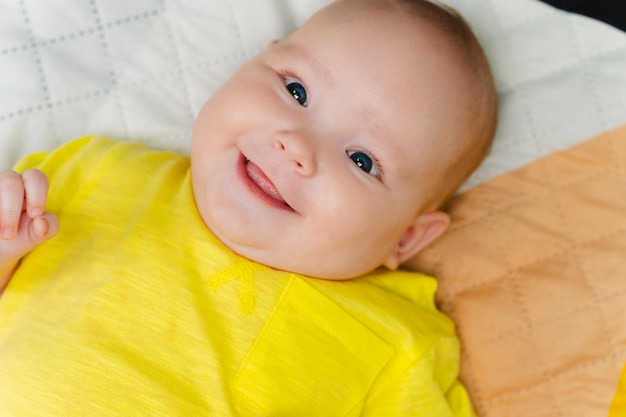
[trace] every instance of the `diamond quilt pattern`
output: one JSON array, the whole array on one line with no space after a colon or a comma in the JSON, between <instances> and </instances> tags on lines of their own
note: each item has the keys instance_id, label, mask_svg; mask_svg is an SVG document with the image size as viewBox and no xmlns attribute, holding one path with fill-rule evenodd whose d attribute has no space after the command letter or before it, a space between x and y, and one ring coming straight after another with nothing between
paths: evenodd
<instances>
[{"instance_id":1,"label":"diamond quilt pattern","mask_svg":"<svg viewBox=\"0 0 626 417\"><path fill-rule=\"evenodd\" d=\"M414 260L410 266L434 274L440 281L438 302L457 324L463 347L463 377L481 416L606 416L626 357L626 195L626 125L501 175L456 197L448 207L453 220L451 230Z\"/></svg>"},{"instance_id":2,"label":"diamond quilt pattern","mask_svg":"<svg viewBox=\"0 0 626 417\"><path fill-rule=\"evenodd\" d=\"M8 168L20 157L31 152L51 149L74 138L88 134L97 134L143 142L162 148L187 152L193 119L207 97L219 87L239 65L259 51L272 39L283 36L330 0L209 0L140 0L129 2L118 0L0 0L0 168ZM594 20L560 11L535 0L443 0L461 11L476 31L492 64L501 100L500 124L492 154L465 185L466 189L556 150L561 150L626 121L626 34Z\"/></svg>"}]
</instances>

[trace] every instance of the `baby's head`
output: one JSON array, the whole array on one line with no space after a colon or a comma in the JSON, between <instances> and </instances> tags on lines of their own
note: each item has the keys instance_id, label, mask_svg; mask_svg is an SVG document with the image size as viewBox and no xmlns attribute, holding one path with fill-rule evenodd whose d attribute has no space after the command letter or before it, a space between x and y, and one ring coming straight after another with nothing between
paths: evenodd
<instances>
[{"instance_id":1,"label":"baby's head","mask_svg":"<svg viewBox=\"0 0 626 417\"><path fill-rule=\"evenodd\" d=\"M439 209L444 202L481 162L490 146L495 127L497 106L493 82L485 56L467 25L452 13L423 0L338 0L321 10L285 39L272 43L260 54L245 65L203 106L194 128L191 153L193 186L197 207L205 223L224 244L244 257L277 268L325 279L350 279L382 265L394 269L440 235L448 227L449 217Z\"/></svg>"}]
</instances>

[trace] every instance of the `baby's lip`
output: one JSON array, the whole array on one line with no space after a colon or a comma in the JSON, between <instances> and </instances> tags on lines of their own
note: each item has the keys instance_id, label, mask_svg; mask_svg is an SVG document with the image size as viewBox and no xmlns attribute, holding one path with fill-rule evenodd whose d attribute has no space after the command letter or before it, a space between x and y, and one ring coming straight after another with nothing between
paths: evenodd
<instances>
[{"instance_id":1,"label":"baby's lip","mask_svg":"<svg viewBox=\"0 0 626 417\"><path fill-rule=\"evenodd\" d=\"M261 197L273 205L277 207L291 211L294 211L284 199L274 184L262 170L259 166L242 155L246 174L251 183L250 185L253 187L253 192Z\"/></svg>"}]
</instances>

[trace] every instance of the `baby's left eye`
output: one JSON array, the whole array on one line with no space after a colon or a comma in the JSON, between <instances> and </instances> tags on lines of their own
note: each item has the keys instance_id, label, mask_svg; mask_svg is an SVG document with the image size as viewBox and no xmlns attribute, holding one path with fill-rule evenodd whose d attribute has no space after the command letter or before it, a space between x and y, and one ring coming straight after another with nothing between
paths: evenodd
<instances>
[{"instance_id":1,"label":"baby's left eye","mask_svg":"<svg viewBox=\"0 0 626 417\"><path fill-rule=\"evenodd\" d=\"M348 156L357 166L359 168L365 172L376 177L379 177L379 171L375 161L369 155L364 152L358 151L348 151L347 154Z\"/></svg>"},{"instance_id":2,"label":"baby's left eye","mask_svg":"<svg viewBox=\"0 0 626 417\"><path fill-rule=\"evenodd\" d=\"M307 95L305 87L299 82L290 80L286 80L286 88L294 98L297 101L304 107L307 107L308 103L307 102Z\"/></svg>"}]
</instances>

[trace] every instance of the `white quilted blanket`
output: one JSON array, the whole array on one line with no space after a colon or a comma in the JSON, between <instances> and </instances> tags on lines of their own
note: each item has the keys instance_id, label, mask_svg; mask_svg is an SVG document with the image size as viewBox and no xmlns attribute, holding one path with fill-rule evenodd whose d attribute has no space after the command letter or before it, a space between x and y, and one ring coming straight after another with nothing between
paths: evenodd
<instances>
[{"instance_id":1,"label":"white quilted blanket","mask_svg":"<svg viewBox=\"0 0 626 417\"><path fill-rule=\"evenodd\" d=\"M206 98L215 91L236 67L260 50L272 39L282 36L329 0L0 0L0 169L9 167L21 156L29 152L52 149L61 143L86 134L99 134L149 143L162 148L187 151L193 118ZM626 34L596 21L558 11L535 0L445 0L465 14L482 41L492 63L501 99L501 122L492 154L465 186L472 185L626 122Z\"/></svg>"}]
</instances>

